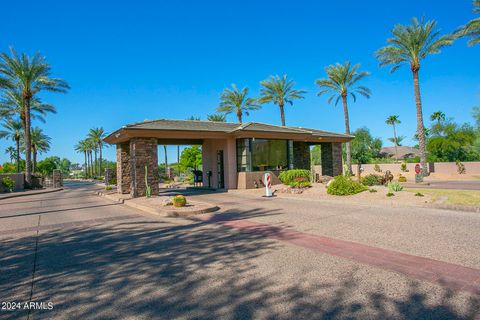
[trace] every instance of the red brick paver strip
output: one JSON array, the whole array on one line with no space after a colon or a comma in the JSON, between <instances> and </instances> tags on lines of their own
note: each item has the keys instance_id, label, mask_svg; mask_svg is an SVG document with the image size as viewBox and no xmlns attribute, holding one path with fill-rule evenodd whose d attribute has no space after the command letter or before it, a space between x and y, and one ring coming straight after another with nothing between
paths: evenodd
<instances>
[{"instance_id":1,"label":"red brick paver strip","mask_svg":"<svg viewBox=\"0 0 480 320\"><path fill-rule=\"evenodd\" d=\"M324 253L381 268L390 271L398 272L419 280L424 280L442 285L455 290L462 290L480 295L480 270L437 260L403 253L348 241L300 232L288 228L276 227L271 225L258 223L250 220L222 220L221 218L204 216L203 220L214 222L237 230L256 233L284 242Z\"/></svg>"}]
</instances>

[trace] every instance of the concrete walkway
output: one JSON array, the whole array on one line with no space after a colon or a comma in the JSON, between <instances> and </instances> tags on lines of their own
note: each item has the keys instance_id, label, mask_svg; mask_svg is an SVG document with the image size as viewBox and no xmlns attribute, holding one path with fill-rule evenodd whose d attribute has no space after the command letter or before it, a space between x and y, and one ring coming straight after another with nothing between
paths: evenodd
<instances>
[{"instance_id":1,"label":"concrete walkway","mask_svg":"<svg viewBox=\"0 0 480 320\"><path fill-rule=\"evenodd\" d=\"M408 214L392 209L339 207L329 204L281 199L255 199L228 194L191 195L199 200L215 199L224 208L220 213L197 220L161 218L95 196L93 191L99 189L91 184L77 184L57 193L18 198L0 203L0 301L53 302L53 310L0 310L0 319L25 319L29 316L38 319L117 319L368 319L473 319L480 309L480 297L461 282L472 277L470 284L475 284L476 272L480 269L478 243L478 216L431 209ZM444 224L449 226L449 238L443 240ZM453 275L453 281L444 283L437 280ZM418 239L413 239L411 232L416 232ZM425 277L428 272L438 278Z\"/></svg>"}]
</instances>

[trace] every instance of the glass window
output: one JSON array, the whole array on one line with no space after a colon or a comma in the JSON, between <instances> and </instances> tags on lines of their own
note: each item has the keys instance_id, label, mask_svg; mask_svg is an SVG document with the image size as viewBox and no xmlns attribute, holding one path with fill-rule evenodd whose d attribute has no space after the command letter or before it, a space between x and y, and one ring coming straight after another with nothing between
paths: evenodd
<instances>
[{"instance_id":1,"label":"glass window","mask_svg":"<svg viewBox=\"0 0 480 320\"><path fill-rule=\"evenodd\" d=\"M250 160L249 139L237 139L237 171L240 172L251 171Z\"/></svg>"},{"instance_id":2,"label":"glass window","mask_svg":"<svg viewBox=\"0 0 480 320\"><path fill-rule=\"evenodd\" d=\"M252 171L279 170L283 170L288 169L288 147L287 140L273 140L255 139L251 139L251 163Z\"/></svg>"}]
</instances>

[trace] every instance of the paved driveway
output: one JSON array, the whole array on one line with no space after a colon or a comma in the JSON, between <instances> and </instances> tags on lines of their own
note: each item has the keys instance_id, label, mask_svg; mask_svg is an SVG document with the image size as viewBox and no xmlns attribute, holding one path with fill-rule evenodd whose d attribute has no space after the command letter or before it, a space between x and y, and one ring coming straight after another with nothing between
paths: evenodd
<instances>
[{"instance_id":1,"label":"paved driveway","mask_svg":"<svg viewBox=\"0 0 480 320\"><path fill-rule=\"evenodd\" d=\"M0 311L0 318L79 319L117 318L140 319L365 319L472 319L480 307L479 296L473 289L477 279L471 279L471 288L458 281L480 273L480 218L478 214L428 209L409 211L404 209L340 206L321 202L255 198L239 194L215 194L196 196L200 199L219 201L224 209L217 215L194 220L158 218L93 196L94 185L78 184L56 193L0 201L0 301L18 301L53 302L53 310L38 310ZM419 272L420 265L436 269L439 274L453 276L444 283L427 277L428 271ZM401 258L405 265L391 263ZM378 255L372 261L372 251Z\"/></svg>"}]
</instances>

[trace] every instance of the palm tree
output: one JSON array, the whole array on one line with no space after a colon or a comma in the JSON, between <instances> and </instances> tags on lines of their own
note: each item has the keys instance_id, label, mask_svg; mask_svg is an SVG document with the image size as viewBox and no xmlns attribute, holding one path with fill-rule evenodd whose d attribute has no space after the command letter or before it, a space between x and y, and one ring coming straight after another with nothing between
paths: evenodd
<instances>
[{"instance_id":1,"label":"palm tree","mask_svg":"<svg viewBox=\"0 0 480 320\"><path fill-rule=\"evenodd\" d=\"M437 111L431 114L430 119L432 121L437 121L437 124L440 125L442 121L445 121L445 115L444 113L440 111Z\"/></svg>"},{"instance_id":2,"label":"palm tree","mask_svg":"<svg viewBox=\"0 0 480 320\"><path fill-rule=\"evenodd\" d=\"M89 176L88 175L88 160L87 155L89 147L88 142L85 140L80 140L75 146L75 151L84 154L84 165L85 177Z\"/></svg>"},{"instance_id":3,"label":"palm tree","mask_svg":"<svg viewBox=\"0 0 480 320\"><path fill-rule=\"evenodd\" d=\"M50 144L51 138L45 134L44 135L43 130L37 127L35 127L31 129L31 144L33 159L33 173L37 172L36 171L37 159L37 153L41 153L46 152L50 149Z\"/></svg>"},{"instance_id":4,"label":"palm tree","mask_svg":"<svg viewBox=\"0 0 480 320\"><path fill-rule=\"evenodd\" d=\"M399 120L399 116L395 115L391 115L386 119L386 123L389 125L392 125L394 134L393 139L394 146L395 148L396 160L398 160L398 153L397 148L398 144L396 132L396 124L400 124L402 122Z\"/></svg>"},{"instance_id":5,"label":"palm tree","mask_svg":"<svg viewBox=\"0 0 480 320\"><path fill-rule=\"evenodd\" d=\"M402 146L402 141L407 137L403 136L397 136L394 138L395 137L388 138L388 142L389 141L393 143L395 143L396 140L396 145L398 146Z\"/></svg>"},{"instance_id":6,"label":"palm tree","mask_svg":"<svg viewBox=\"0 0 480 320\"><path fill-rule=\"evenodd\" d=\"M217 122L226 122L226 115L224 114L213 114L211 115L207 115L207 119L208 121Z\"/></svg>"},{"instance_id":7,"label":"palm tree","mask_svg":"<svg viewBox=\"0 0 480 320\"><path fill-rule=\"evenodd\" d=\"M103 140L105 136L105 134L104 130L101 126L100 128L91 128L88 134L88 138L92 140L95 146L95 163L97 163L97 148L99 152L99 162L98 167L99 171L98 174L101 175L102 173L102 163L103 159L102 155L103 147L105 144Z\"/></svg>"},{"instance_id":8,"label":"palm tree","mask_svg":"<svg viewBox=\"0 0 480 320\"><path fill-rule=\"evenodd\" d=\"M244 87L241 91L237 88L235 84L231 84L233 89L225 88L222 93L220 97L220 104L218 108L217 107L217 112L228 114L235 113L237 117L239 123L242 123L242 117L244 113L247 117L249 115L249 111L257 110L261 108L257 103L256 99L252 98L247 98L248 92L249 91L247 87Z\"/></svg>"},{"instance_id":9,"label":"palm tree","mask_svg":"<svg viewBox=\"0 0 480 320\"><path fill-rule=\"evenodd\" d=\"M455 33L456 36L461 37L470 37L471 39L468 43L469 46L473 46L479 44L480 42L480 18L477 18L470 21L464 26L458 29ZM473 11L475 13L480 14L480 0L474 0L473 3L474 8Z\"/></svg>"},{"instance_id":10,"label":"palm tree","mask_svg":"<svg viewBox=\"0 0 480 320\"><path fill-rule=\"evenodd\" d=\"M320 88L320 90L317 95L330 94L328 101L329 105L335 98L335 104L336 106L341 99L343 103L345 127L345 133L350 136L350 131L348 107L348 95L352 97L354 102L356 102L356 93L368 98L371 96L371 90L363 86L358 86L357 83L365 77L369 75L367 71L357 72L360 67L360 63L353 66L348 61L343 64L337 63L337 64L326 67L327 79L320 79L315 82ZM346 165L351 174L351 145L348 141L346 144Z\"/></svg>"},{"instance_id":11,"label":"palm tree","mask_svg":"<svg viewBox=\"0 0 480 320\"><path fill-rule=\"evenodd\" d=\"M168 174L168 165L167 150L167 145L163 145L164 150L164 154L165 168L165 174Z\"/></svg>"},{"instance_id":12,"label":"palm tree","mask_svg":"<svg viewBox=\"0 0 480 320\"><path fill-rule=\"evenodd\" d=\"M6 148L5 153L5 154L9 155L10 161L12 164L15 161L16 157L16 149L14 147L10 146Z\"/></svg>"},{"instance_id":13,"label":"palm tree","mask_svg":"<svg viewBox=\"0 0 480 320\"><path fill-rule=\"evenodd\" d=\"M0 85L4 87L13 88L21 92L23 99L24 124L25 157L25 179L28 184L31 184L31 139L30 135L31 131L31 100L41 91L65 92L70 88L64 80L56 78L51 78L51 67L47 62L43 56L38 53L31 57L26 54L19 55L12 47L9 55L5 53L0 53Z\"/></svg>"},{"instance_id":14,"label":"palm tree","mask_svg":"<svg viewBox=\"0 0 480 320\"><path fill-rule=\"evenodd\" d=\"M11 90L5 90L3 97L0 100L0 116L6 117L10 118L18 115L25 127L25 121L24 100L21 92L12 88ZM45 116L49 113L56 113L56 109L52 104L43 103L39 97L35 96L30 100L31 116L31 120L38 120L45 124Z\"/></svg>"},{"instance_id":15,"label":"palm tree","mask_svg":"<svg viewBox=\"0 0 480 320\"><path fill-rule=\"evenodd\" d=\"M419 80L419 72L421 65L421 61L429 55L439 53L441 48L452 44L454 39L453 35L446 35L440 36L440 32L436 29L436 20L424 22L423 17L421 21L413 17L411 25L403 25L397 24L392 31L393 37L387 39L388 45L378 50L375 54L380 63L380 66L392 65L391 73L395 71L404 64L409 64L413 76L414 92L416 104L417 132L422 170L424 175L428 174L427 167L425 145L425 136L423 120L423 114Z\"/></svg>"},{"instance_id":16,"label":"palm tree","mask_svg":"<svg viewBox=\"0 0 480 320\"><path fill-rule=\"evenodd\" d=\"M257 101L262 104L266 103L270 103L277 104L280 110L281 120L282 126L285 126L285 120L284 107L286 103L293 105L293 99L303 99L306 91L302 90L298 90L292 89L295 83L291 80L287 80L287 75L283 75L281 79L277 74L261 82L260 83L262 87L260 93L260 97Z\"/></svg>"},{"instance_id":17,"label":"palm tree","mask_svg":"<svg viewBox=\"0 0 480 320\"><path fill-rule=\"evenodd\" d=\"M20 141L23 134L23 128L22 124L19 120L11 119L6 119L2 125L5 130L0 130L0 139L4 138L13 140L16 145L16 172L19 173L20 171Z\"/></svg>"}]
</instances>

